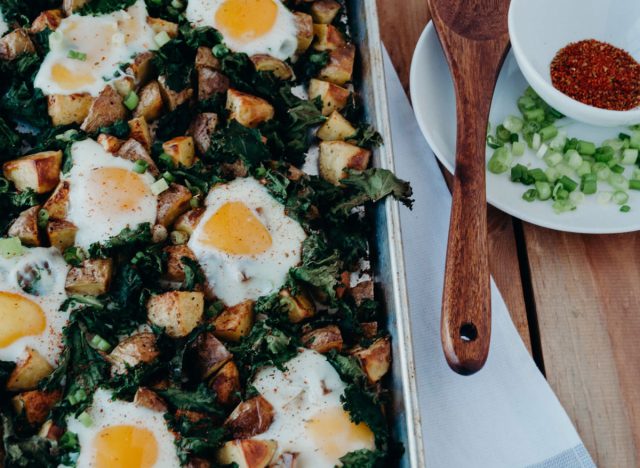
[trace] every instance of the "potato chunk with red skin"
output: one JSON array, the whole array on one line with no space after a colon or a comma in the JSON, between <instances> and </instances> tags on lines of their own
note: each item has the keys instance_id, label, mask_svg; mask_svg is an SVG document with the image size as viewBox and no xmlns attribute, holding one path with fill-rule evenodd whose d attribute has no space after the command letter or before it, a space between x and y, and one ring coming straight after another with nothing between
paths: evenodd
<instances>
[{"instance_id":1,"label":"potato chunk with red skin","mask_svg":"<svg viewBox=\"0 0 640 468\"><path fill-rule=\"evenodd\" d=\"M254 128L260 124L273 118L275 112L273 106L268 102L262 98L238 91L230 88L227 93L227 97L226 108L231 112L229 118L236 121L245 127Z\"/></svg>"},{"instance_id":2,"label":"potato chunk with red skin","mask_svg":"<svg viewBox=\"0 0 640 468\"><path fill-rule=\"evenodd\" d=\"M109 354L108 359L112 365L112 375L122 374L126 373L128 369L142 363L152 363L160 354L156 344L156 339L154 334L149 332L141 332L124 339Z\"/></svg>"},{"instance_id":3,"label":"potato chunk with red skin","mask_svg":"<svg viewBox=\"0 0 640 468\"><path fill-rule=\"evenodd\" d=\"M213 333L209 332L204 332L197 337L193 347L194 353L194 366L200 378L205 380L221 368L232 358L232 354L228 351L224 344L217 339Z\"/></svg>"},{"instance_id":4,"label":"potato chunk with red skin","mask_svg":"<svg viewBox=\"0 0 640 468\"><path fill-rule=\"evenodd\" d=\"M343 141L324 141L320 143L319 168L320 176L327 181L335 185L340 185L340 180L347 177L346 169L362 170L366 169L369 163L371 152L368 150Z\"/></svg>"},{"instance_id":5,"label":"potato chunk with red skin","mask_svg":"<svg viewBox=\"0 0 640 468\"><path fill-rule=\"evenodd\" d=\"M42 207L48 214L50 219L63 219L67 216L69 200L70 188L69 182L65 180L62 180Z\"/></svg>"},{"instance_id":6,"label":"potato chunk with red skin","mask_svg":"<svg viewBox=\"0 0 640 468\"><path fill-rule=\"evenodd\" d=\"M192 195L189 189L183 185L172 183L167 190L163 192L158 196L157 215L157 223L167 227L173 224L176 219L190 208L190 202Z\"/></svg>"},{"instance_id":7,"label":"potato chunk with red skin","mask_svg":"<svg viewBox=\"0 0 640 468\"><path fill-rule=\"evenodd\" d=\"M259 395L239 404L229 416L224 424L234 437L245 439L265 432L270 426L274 417L274 407L263 397Z\"/></svg>"},{"instance_id":8,"label":"potato chunk with red skin","mask_svg":"<svg viewBox=\"0 0 640 468\"><path fill-rule=\"evenodd\" d=\"M152 296L147 303L147 309L149 321L156 325L164 328L168 336L175 338L183 337L189 334L200 322L204 312L204 296L202 292L171 291L158 295Z\"/></svg>"},{"instance_id":9,"label":"potato chunk with red skin","mask_svg":"<svg viewBox=\"0 0 640 468\"><path fill-rule=\"evenodd\" d=\"M253 301L249 300L226 309L214 319L213 323L215 328L214 333L218 338L229 341L237 342L243 337L249 334L253 326L254 320Z\"/></svg>"},{"instance_id":10,"label":"potato chunk with red skin","mask_svg":"<svg viewBox=\"0 0 640 468\"><path fill-rule=\"evenodd\" d=\"M78 294L92 296L98 296L108 292L111 282L113 271L113 259L101 259L88 259L82 262L81 266L72 267L68 272L65 284L66 291L70 294Z\"/></svg>"},{"instance_id":11,"label":"potato chunk with red skin","mask_svg":"<svg viewBox=\"0 0 640 468\"><path fill-rule=\"evenodd\" d=\"M325 327L314 330L303 335L302 340L305 347L316 351L322 354L325 354L332 350L341 351L343 346L343 339L339 328L333 324Z\"/></svg>"},{"instance_id":12,"label":"potato chunk with red skin","mask_svg":"<svg viewBox=\"0 0 640 468\"><path fill-rule=\"evenodd\" d=\"M208 385L216 394L217 401L223 405L227 406L237 404L239 400L239 396L241 389L240 374L237 366L233 361L229 361L210 379Z\"/></svg>"},{"instance_id":13,"label":"potato chunk with red skin","mask_svg":"<svg viewBox=\"0 0 640 468\"><path fill-rule=\"evenodd\" d=\"M55 189L60 180L60 173L63 155L61 151L47 151L26 156L3 163L3 169L4 177L15 184L16 190L23 191L31 189L38 194L42 194L50 192Z\"/></svg>"},{"instance_id":14,"label":"potato chunk with red skin","mask_svg":"<svg viewBox=\"0 0 640 468\"><path fill-rule=\"evenodd\" d=\"M234 440L226 442L219 450L216 457L216 461L220 464L227 465L234 463L240 468L266 468L271 461L277 449L277 442L272 440L264 440L243 439L239 440Z\"/></svg>"},{"instance_id":15,"label":"potato chunk with red skin","mask_svg":"<svg viewBox=\"0 0 640 468\"><path fill-rule=\"evenodd\" d=\"M62 392L59 390L48 392L41 390L34 390L21 393L12 398L12 404L16 413L23 415L29 424L33 426L43 424L51 409L61 398Z\"/></svg>"},{"instance_id":16,"label":"potato chunk with red skin","mask_svg":"<svg viewBox=\"0 0 640 468\"><path fill-rule=\"evenodd\" d=\"M38 217L41 207L37 205L22 212L9 228L8 233L9 237L15 237L19 238L22 244L31 247L36 247L41 245L38 226Z\"/></svg>"},{"instance_id":17,"label":"potato chunk with red skin","mask_svg":"<svg viewBox=\"0 0 640 468\"><path fill-rule=\"evenodd\" d=\"M385 337L376 340L372 345L365 349L356 351L354 354L359 360L364 371L371 383L376 383L389 371L391 360L391 346L389 337Z\"/></svg>"}]
</instances>

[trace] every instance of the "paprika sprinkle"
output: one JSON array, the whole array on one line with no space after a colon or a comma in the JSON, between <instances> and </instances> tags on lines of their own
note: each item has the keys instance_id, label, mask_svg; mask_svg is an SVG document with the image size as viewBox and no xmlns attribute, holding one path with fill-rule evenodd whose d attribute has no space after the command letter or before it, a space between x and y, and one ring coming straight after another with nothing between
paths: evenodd
<instances>
[{"instance_id":1,"label":"paprika sprinkle","mask_svg":"<svg viewBox=\"0 0 640 468\"><path fill-rule=\"evenodd\" d=\"M626 51L607 43L591 39L569 44L558 52L551 63L551 77L553 86L565 94L585 104L604 109L623 111L632 109L640 105L640 64Z\"/></svg>"}]
</instances>

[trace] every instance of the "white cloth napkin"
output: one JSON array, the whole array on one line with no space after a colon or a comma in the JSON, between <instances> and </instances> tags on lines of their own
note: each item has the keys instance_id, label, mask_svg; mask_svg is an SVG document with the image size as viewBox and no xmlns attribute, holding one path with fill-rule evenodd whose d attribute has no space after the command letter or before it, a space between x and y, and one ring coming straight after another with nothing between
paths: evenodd
<instances>
[{"instance_id":1,"label":"white cloth napkin","mask_svg":"<svg viewBox=\"0 0 640 468\"><path fill-rule=\"evenodd\" d=\"M420 132L411 107L385 50L385 65L397 175L412 182L416 201L413 210L403 209L401 214L412 322L412 329L421 417L423 426L427 468L488 467L542 467L546 468L595 466L567 415L527 351L514 326L498 290L492 285L493 320L491 350L485 367L477 374L465 377L455 374L446 363L440 342L440 309L451 198L433 154Z\"/></svg>"}]
</instances>

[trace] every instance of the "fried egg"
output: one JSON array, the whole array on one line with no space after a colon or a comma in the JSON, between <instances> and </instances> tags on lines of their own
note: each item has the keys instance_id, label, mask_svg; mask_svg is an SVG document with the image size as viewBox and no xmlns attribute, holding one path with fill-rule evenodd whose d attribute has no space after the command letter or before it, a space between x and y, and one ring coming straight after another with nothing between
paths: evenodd
<instances>
[{"instance_id":1,"label":"fried egg","mask_svg":"<svg viewBox=\"0 0 640 468\"><path fill-rule=\"evenodd\" d=\"M170 433L162 413L120 400L112 400L111 392L99 388L95 393L91 407L86 411L92 421L87 428L86 422L73 418L67 420L68 430L78 435L80 452L77 462L77 467L114 468L142 468L179 467L180 463L174 445L174 436Z\"/></svg>"},{"instance_id":2,"label":"fried egg","mask_svg":"<svg viewBox=\"0 0 640 468\"><path fill-rule=\"evenodd\" d=\"M214 187L207 196L206 203L207 207L188 243L201 265L212 293L229 306L275 292L285 282L288 271L300 262L302 245L306 235L299 223L285 214L284 206L274 199L258 181L252 178L244 178Z\"/></svg>"},{"instance_id":3,"label":"fried egg","mask_svg":"<svg viewBox=\"0 0 640 468\"><path fill-rule=\"evenodd\" d=\"M147 24L147 10L144 0L139 0L127 10L121 10L108 14L96 16L74 14L62 20L57 30L50 35L50 48L35 78L34 86L41 89L45 95L60 94L88 93L96 97L106 84L119 77L122 73L119 67L122 63L129 63L136 54L157 48L152 28Z\"/></svg>"},{"instance_id":4,"label":"fried egg","mask_svg":"<svg viewBox=\"0 0 640 468\"><path fill-rule=\"evenodd\" d=\"M65 177L70 186L67 219L78 228L76 236L75 244L85 249L95 242L104 241L118 234L125 228L134 229L142 223L154 223L157 213L157 197L152 193L151 186L155 179L147 172L140 174L134 171L134 163L109 153L99 144L93 140L87 139L73 144L71 148L72 168Z\"/></svg>"},{"instance_id":5,"label":"fried egg","mask_svg":"<svg viewBox=\"0 0 640 468\"><path fill-rule=\"evenodd\" d=\"M265 368L258 372L252 383L255 388L274 408L274 418L269 430L253 438L278 441L278 451L273 459L283 452L298 453L297 465L307 468L322 468L340 465L339 458L352 451L363 449L375 449L374 434L364 423L354 424L340 402L340 398L346 387L337 372L324 356L312 350L302 350L296 357L286 363L286 372L273 367Z\"/></svg>"},{"instance_id":6,"label":"fried egg","mask_svg":"<svg viewBox=\"0 0 640 468\"><path fill-rule=\"evenodd\" d=\"M189 0L185 15L189 21L196 26L209 26L218 30L222 35L226 44L231 50L251 55L258 54L267 54L282 60L292 57L297 49L297 28L294 14L284 6L280 0Z\"/></svg>"},{"instance_id":7,"label":"fried egg","mask_svg":"<svg viewBox=\"0 0 640 468\"><path fill-rule=\"evenodd\" d=\"M0 361L17 361L24 353L27 347L32 348L48 360L50 364L55 365L60 354L62 345L62 331L69 315L58 310L66 298L65 287L66 276L69 268L56 248L33 248L24 251L22 255L10 258L0 257Z\"/></svg>"}]
</instances>

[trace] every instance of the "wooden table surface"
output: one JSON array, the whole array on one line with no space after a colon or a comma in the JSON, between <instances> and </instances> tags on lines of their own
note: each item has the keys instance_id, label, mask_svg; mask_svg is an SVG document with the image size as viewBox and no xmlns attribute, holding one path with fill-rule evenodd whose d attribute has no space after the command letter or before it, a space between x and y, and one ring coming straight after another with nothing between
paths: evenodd
<instances>
[{"instance_id":1,"label":"wooden table surface","mask_svg":"<svg viewBox=\"0 0 640 468\"><path fill-rule=\"evenodd\" d=\"M640 233L601 236L561 233L528 224L489 207L489 239L492 274L509 308L514 321L535 360L568 413L597 465L603 468L640 468ZM380 16L382 37L407 92L410 62L418 37L430 18L426 0L377 0Z\"/></svg>"}]
</instances>

